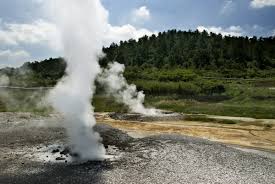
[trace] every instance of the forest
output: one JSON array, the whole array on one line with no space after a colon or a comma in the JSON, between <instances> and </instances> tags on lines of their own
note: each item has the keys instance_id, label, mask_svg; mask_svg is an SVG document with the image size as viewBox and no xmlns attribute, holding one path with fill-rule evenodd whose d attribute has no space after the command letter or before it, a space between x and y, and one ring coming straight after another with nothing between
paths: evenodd
<instances>
[{"instance_id":1,"label":"forest","mask_svg":"<svg viewBox=\"0 0 275 184\"><path fill-rule=\"evenodd\" d=\"M100 62L104 66L109 62L114 60L126 65L128 67L167 69L189 69L194 70L197 72L206 70L213 75L218 75L226 77L240 77L244 78L259 77L266 77L273 74L273 72L263 72L267 70L273 69L275 65L275 37L261 38L254 37L250 38L246 37L239 37L223 36L219 34L195 31L183 31L172 30L160 33L157 35L152 35L151 37L145 36L136 41L133 39L125 42L121 41L120 44L113 44L109 47L102 49L106 55Z\"/></svg>"},{"instance_id":2,"label":"forest","mask_svg":"<svg viewBox=\"0 0 275 184\"><path fill-rule=\"evenodd\" d=\"M130 40L111 45L102 49L106 56L100 59L100 64L103 68L109 63L115 61L125 64L126 68L124 75L129 83L137 85L138 90L142 90L146 95L146 104L152 106L163 109L189 113L201 113L227 115L273 118L275 113L275 37L263 38L233 37L214 34L215 33L170 30L150 37L145 36L137 40ZM0 75L8 76L10 80L10 86L33 87L53 87L62 76L66 75L66 62L61 58L50 58L43 61L27 62L22 66L18 68L4 68L0 70ZM97 94L94 101L97 111L114 111L123 109L122 106L105 97L103 87L97 84ZM14 96L19 98L23 98L19 93Z\"/></svg>"},{"instance_id":3,"label":"forest","mask_svg":"<svg viewBox=\"0 0 275 184\"><path fill-rule=\"evenodd\" d=\"M208 77L235 78L249 79L254 78L271 78L275 76L275 37L261 38L254 37L250 38L246 37L239 37L223 36L219 34L195 31L184 31L170 30L166 32L161 32L157 35L145 36L136 41L132 39L126 41L122 41L118 44L113 43L108 47L102 48L106 56L100 59L101 66L106 66L109 62L116 61L126 65L126 78L133 81L138 79L149 80L157 80L161 82L185 82L192 80L198 76ZM54 85L65 73L66 64L62 58L52 58L39 62L27 62L19 68L4 68L0 70L0 74L4 74L14 79L16 79L11 81L16 83L17 79L25 79L31 83L26 85Z\"/></svg>"},{"instance_id":4,"label":"forest","mask_svg":"<svg viewBox=\"0 0 275 184\"><path fill-rule=\"evenodd\" d=\"M273 79L275 75L275 37L261 38L254 37L250 38L246 37L239 37L223 36L219 34L195 31L183 31L171 30L166 32L162 32L157 35L145 36L136 41L132 39L127 41L122 41L118 44L113 43L108 47L102 48L105 55L100 61L100 65L104 67L111 62L116 61L126 65L125 77L128 81L136 84L140 90L146 91L144 92L157 95L176 94L187 96L191 96L221 94L227 91L224 80L248 80ZM10 85L17 86L54 86L59 79L65 74L66 62L61 58L51 58L40 62L28 62L19 68L5 68L0 70L0 73L6 75L10 78Z\"/></svg>"}]
</instances>

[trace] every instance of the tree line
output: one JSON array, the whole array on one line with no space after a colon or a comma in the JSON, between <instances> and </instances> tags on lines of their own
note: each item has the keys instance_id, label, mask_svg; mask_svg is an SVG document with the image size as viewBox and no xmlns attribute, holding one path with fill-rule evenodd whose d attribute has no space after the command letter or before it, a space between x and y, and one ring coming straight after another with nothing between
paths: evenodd
<instances>
[{"instance_id":1,"label":"tree line","mask_svg":"<svg viewBox=\"0 0 275 184\"><path fill-rule=\"evenodd\" d=\"M252 78L256 77L263 78L271 78L275 76L275 37L260 38L254 37L239 37L223 36L219 34L195 31L188 31L170 30L165 32L161 32L157 35L145 36L137 40L122 41L118 44L113 43L108 47L102 48L106 56L100 59L100 65L104 67L110 62L115 61L126 65L126 70L125 75L128 80L138 82L138 80L146 81L171 82L191 82L195 80L200 81L200 77L223 77ZM65 74L66 64L63 58L51 58L40 62L28 62L19 68L6 68L0 69L0 74L10 76L11 85L36 86L52 86ZM180 90L183 87L176 87Z\"/></svg>"},{"instance_id":2,"label":"tree line","mask_svg":"<svg viewBox=\"0 0 275 184\"><path fill-rule=\"evenodd\" d=\"M104 66L109 62L115 60L129 67L142 67L147 68L154 67L160 69L169 69L173 68L217 71L231 77L238 77L240 71L247 73L253 77L253 74L259 70L269 70L275 67L275 37L262 38L252 37L253 38L243 37L239 37L223 36L219 34L195 31L186 31L170 30L166 32L161 32L157 35L145 36L136 41L136 40L131 39L127 41L122 41L118 44L113 43L108 47L103 48L104 53L106 53L106 57L102 58L100 63Z\"/></svg>"}]
</instances>

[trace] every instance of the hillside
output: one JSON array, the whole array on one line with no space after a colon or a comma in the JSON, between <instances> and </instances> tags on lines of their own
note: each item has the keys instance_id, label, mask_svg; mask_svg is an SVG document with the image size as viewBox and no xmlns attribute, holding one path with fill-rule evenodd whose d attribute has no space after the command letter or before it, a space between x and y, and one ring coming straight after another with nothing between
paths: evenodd
<instances>
[{"instance_id":1,"label":"hillside","mask_svg":"<svg viewBox=\"0 0 275 184\"><path fill-rule=\"evenodd\" d=\"M218 35L213 33L209 34L206 32L198 32L169 30L150 37L145 36L136 41L135 40L121 41L120 44L114 44L103 49L106 56L100 60L100 64L105 67L109 62L116 61L126 65L126 77L130 80L142 79L147 80L172 81L186 81L196 77L196 75L207 77L246 78L270 78L275 76L275 37L263 38L233 37ZM11 84L18 84L23 83L28 86L45 86L54 85L58 79L64 76L66 65L62 58L51 58L40 62L35 61L26 63L20 68L5 68L0 70L0 73L9 76L11 80Z\"/></svg>"},{"instance_id":2,"label":"hillside","mask_svg":"<svg viewBox=\"0 0 275 184\"><path fill-rule=\"evenodd\" d=\"M10 81L10 86L23 86L28 87L33 86L31 87L42 86L51 86L55 85L60 78L65 74L66 64L63 58L51 58L47 59L40 62L37 61L33 62L27 62L19 68L6 68L0 69L0 75L4 75L9 77Z\"/></svg>"},{"instance_id":3,"label":"hillside","mask_svg":"<svg viewBox=\"0 0 275 184\"><path fill-rule=\"evenodd\" d=\"M159 69L182 69L203 70L207 70L213 73L218 73L226 77L247 77L266 76L261 72L264 70L269 70L275 67L275 37L263 38L233 37L218 35L213 33L209 34L206 31L201 33L197 31L193 32L171 30L150 37L144 36L137 41L133 40L122 42L118 45L113 43L110 47L102 49L106 54L105 58L101 60L101 64L105 65L109 62L115 60L126 65L128 67L137 67L150 68L155 67Z\"/></svg>"},{"instance_id":4,"label":"hillside","mask_svg":"<svg viewBox=\"0 0 275 184\"><path fill-rule=\"evenodd\" d=\"M102 67L115 60L126 65L125 76L129 82L137 85L138 90L142 90L146 95L146 104L157 108L193 114L200 113L220 115L241 116L245 116L259 118L275 118L275 44L275 37L265 38L223 37L220 35L195 32L171 31L161 33L157 36L154 35L150 37L145 36L137 41L133 40L122 42L118 45L114 44L107 48L102 49L107 55L99 61ZM57 82L65 73L66 64L62 58L51 58L40 62L29 62L18 68L5 68L0 70L0 76L8 76L10 80L10 86L35 87L53 87ZM27 111L32 110L36 101L34 98L39 98L43 96L44 92L33 95L31 91L12 90L6 89L11 99L16 99L16 106L13 101L7 102L6 93L3 88L0 98L0 109L12 111L26 109ZM93 102L97 111L126 111L122 104L118 104L112 99L106 98L103 88L97 85L97 92ZM31 105L26 107L26 103Z\"/></svg>"}]
</instances>

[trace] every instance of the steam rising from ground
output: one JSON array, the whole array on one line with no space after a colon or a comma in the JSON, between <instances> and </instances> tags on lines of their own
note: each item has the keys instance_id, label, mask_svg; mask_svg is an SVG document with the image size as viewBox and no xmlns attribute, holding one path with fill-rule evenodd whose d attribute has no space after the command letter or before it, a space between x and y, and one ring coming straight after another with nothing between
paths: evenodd
<instances>
[{"instance_id":1,"label":"steam rising from ground","mask_svg":"<svg viewBox=\"0 0 275 184\"><path fill-rule=\"evenodd\" d=\"M8 76L6 75L0 75L0 86L8 86L10 84L10 80Z\"/></svg>"},{"instance_id":2,"label":"steam rising from ground","mask_svg":"<svg viewBox=\"0 0 275 184\"><path fill-rule=\"evenodd\" d=\"M137 113L139 113L147 115L157 115L161 113L156 110L157 109L150 108L152 109L145 108L143 104L145 96L143 92L138 92L136 86L132 84L130 86L127 82L123 75L125 68L125 66L116 62L112 63L110 63L107 68L102 70L102 72L99 76L98 78L98 82L102 85L106 87L107 93L112 96L115 97L116 101L121 102L128 106L131 111Z\"/></svg>"},{"instance_id":3,"label":"steam rising from ground","mask_svg":"<svg viewBox=\"0 0 275 184\"><path fill-rule=\"evenodd\" d=\"M4 74L0 75L0 107L1 111L6 111L11 112L20 110L25 112L26 111L39 110L44 110L47 108L47 104L45 104L43 99L46 92L42 89L38 88L30 88L24 87L10 86L11 83L12 85L12 79L10 79L8 75ZM23 78L24 72L23 74L19 76Z\"/></svg>"},{"instance_id":4,"label":"steam rising from ground","mask_svg":"<svg viewBox=\"0 0 275 184\"><path fill-rule=\"evenodd\" d=\"M99 0L51 0L49 6L54 17L53 17L61 34L64 52L67 63L67 74L50 93L49 100L56 110L62 113L65 117L66 121L65 125L67 129L71 144L74 151L80 154L81 159L102 159L105 155L105 151L104 146L100 143L101 139L98 133L93 130L93 127L96 123L93 113L93 108L91 105L90 100L94 93L95 89L94 83L97 75L100 71L98 60L102 53L103 42L104 34L108 24L107 18L108 14Z\"/></svg>"},{"instance_id":5,"label":"steam rising from ground","mask_svg":"<svg viewBox=\"0 0 275 184\"><path fill-rule=\"evenodd\" d=\"M104 147L101 143L100 135L93 130L96 121L94 115L94 110L90 101L95 91L95 81L101 70L98 63L99 57L103 56L102 50L105 37L107 36L108 24L108 14L99 0L50 0L48 8L53 15L53 19L56 23L60 33L62 40L65 59L67 63L66 75L49 94L49 101L55 109L64 115L66 121L65 126L69 136L73 151L79 154L82 159L101 159L105 157L105 151ZM132 85L128 85L123 75L124 65L113 63L106 69L103 70L98 80L107 87L108 93L114 96L119 102L123 102L129 107L131 111L140 113L154 115L158 113L155 109L147 109L143 106L144 98L144 93L136 91L136 86Z\"/></svg>"}]
</instances>

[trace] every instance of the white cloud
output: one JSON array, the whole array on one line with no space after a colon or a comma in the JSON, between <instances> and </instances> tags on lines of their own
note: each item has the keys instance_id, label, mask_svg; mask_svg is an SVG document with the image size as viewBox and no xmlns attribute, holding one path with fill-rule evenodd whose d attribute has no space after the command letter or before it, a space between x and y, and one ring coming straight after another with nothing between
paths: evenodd
<instances>
[{"instance_id":1,"label":"white cloud","mask_svg":"<svg viewBox=\"0 0 275 184\"><path fill-rule=\"evenodd\" d=\"M0 20L0 67L7 66L18 66L22 64L26 59L30 60L37 59L37 57L41 57L39 54L35 53L37 48L43 48L49 52L54 51L55 54L62 56L62 51L61 36L56 25L51 22L44 20L40 19L29 23L14 23L2 21ZM120 26L114 26L109 24L106 30L105 37L105 46L109 46L113 42L118 43L122 40L123 41L131 39L137 39L145 35L151 36L154 33L144 28L138 28L134 26L135 24L139 24L151 18L150 10L145 6L141 6L132 12L133 17L129 17L135 19L132 25L128 24ZM41 7L47 7L46 1L42 0L31 0L35 3L41 4ZM23 50L31 51L29 53Z\"/></svg>"},{"instance_id":2,"label":"white cloud","mask_svg":"<svg viewBox=\"0 0 275 184\"><path fill-rule=\"evenodd\" d=\"M140 8L134 10L132 13L132 21L136 23L138 23L149 20L151 18L151 14L149 9L145 6L143 6L139 7Z\"/></svg>"},{"instance_id":3,"label":"white cloud","mask_svg":"<svg viewBox=\"0 0 275 184\"><path fill-rule=\"evenodd\" d=\"M29 59L30 59L30 55L27 51L21 50L11 51L13 50L0 50L0 68L7 67L7 66L12 67L16 67L20 66Z\"/></svg>"},{"instance_id":4,"label":"white cloud","mask_svg":"<svg viewBox=\"0 0 275 184\"><path fill-rule=\"evenodd\" d=\"M22 44L34 45L37 44L47 44L52 49L57 50L61 50L60 37L57 27L53 24L49 22L42 20L38 20L30 24L6 23L4 23L2 27L0 21L0 45L11 46L19 46ZM128 24L120 26L113 26L109 24L107 29L106 36L106 46L111 43L114 42L118 43L119 41L123 40L133 39L137 39L145 35L149 36L155 33L152 32L147 29L141 28L137 28L132 25Z\"/></svg>"},{"instance_id":5,"label":"white cloud","mask_svg":"<svg viewBox=\"0 0 275 184\"><path fill-rule=\"evenodd\" d=\"M264 37L275 36L275 29L270 29L270 27L263 27L259 25L255 24L253 25L234 26L232 26L225 28L217 26L198 26L197 29L201 32L205 30L206 31L209 33L212 32L217 34L221 34L224 36L243 36L254 37L252 36Z\"/></svg>"},{"instance_id":6,"label":"white cloud","mask_svg":"<svg viewBox=\"0 0 275 184\"><path fill-rule=\"evenodd\" d=\"M236 7L235 1L234 3L233 0L227 0L225 1L224 2L224 3L220 12L220 14L224 15L228 15L234 12L234 11Z\"/></svg>"},{"instance_id":7,"label":"white cloud","mask_svg":"<svg viewBox=\"0 0 275 184\"><path fill-rule=\"evenodd\" d=\"M21 44L48 44L53 48L57 50L59 46L57 41L58 33L56 26L50 23L43 20L37 20L30 24L7 23L1 23L0 21L0 44L3 45L17 46Z\"/></svg>"},{"instance_id":8,"label":"white cloud","mask_svg":"<svg viewBox=\"0 0 275 184\"><path fill-rule=\"evenodd\" d=\"M135 27L129 24L121 26L115 26L109 25L108 30L108 34L107 32L106 37L105 44L107 45L111 44L113 42L117 43L122 40L123 41L131 39L137 39L145 35L150 36L157 32L152 32L146 29L138 29Z\"/></svg>"},{"instance_id":9,"label":"white cloud","mask_svg":"<svg viewBox=\"0 0 275 184\"><path fill-rule=\"evenodd\" d=\"M261 8L269 6L275 6L275 0L252 0L250 5L254 8Z\"/></svg>"},{"instance_id":10,"label":"white cloud","mask_svg":"<svg viewBox=\"0 0 275 184\"><path fill-rule=\"evenodd\" d=\"M55 25L49 22L43 20L39 20L29 24L15 24L5 23L4 28L0 29L0 44L8 46L19 46L22 44L29 44L27 45L36 44L48 44L48 47L55 50L61 50L60 41L58 30ZM130 24L119 26L113 26L109 24L106 34L106 38L105 43L107 47L110 43L114 42L118 43L119 41L123 40L133 39L137 39L145 35L151 36L154 33L144 28L139 29Z\"/></svg>"},{"instance_id":11,"label":"white cloud","mask_svg":"<svg viewBox=\"0 0 275 184\"><path fill-rule=\"evenodd\" d=\"M62 48L61 39L57 27L53 24L44 20L38 20L33 22L29 24L9 23L2 22L2 24L0 19L0 48L5 48L6 50L0 50L0 67L7 66L18 66L22 64L26 59L35 59L35 53L31 53L32 57L28 52L22 50L22 48L36 47L42 45L44 49L49 49L57 52L62 56ZM105 46L109 46L112 42L118 43L122 40L123 41L131 39L137 39L145 35L149 36L155 33L143 28L137 28L130 24L119 26L113 26L109 24L106 31L105 38ZM11 51L16 49L18 51Z\"/></svg>"},{"instance_id":12,"label":"white cloud","mask_svg":"<svg viewBox=\"0 0 275 184\"><path fill-rule=\"evenodd\" d=\"M218 34L222 34L224 36L242 36L244 34L244 30L239 26L231 26L227 28L217 27L213 26L207 27L203 26L199 26L197 27L198 31L202 32L205 31L209 33L212 32Z\"/></svg>"}]
</instances>

